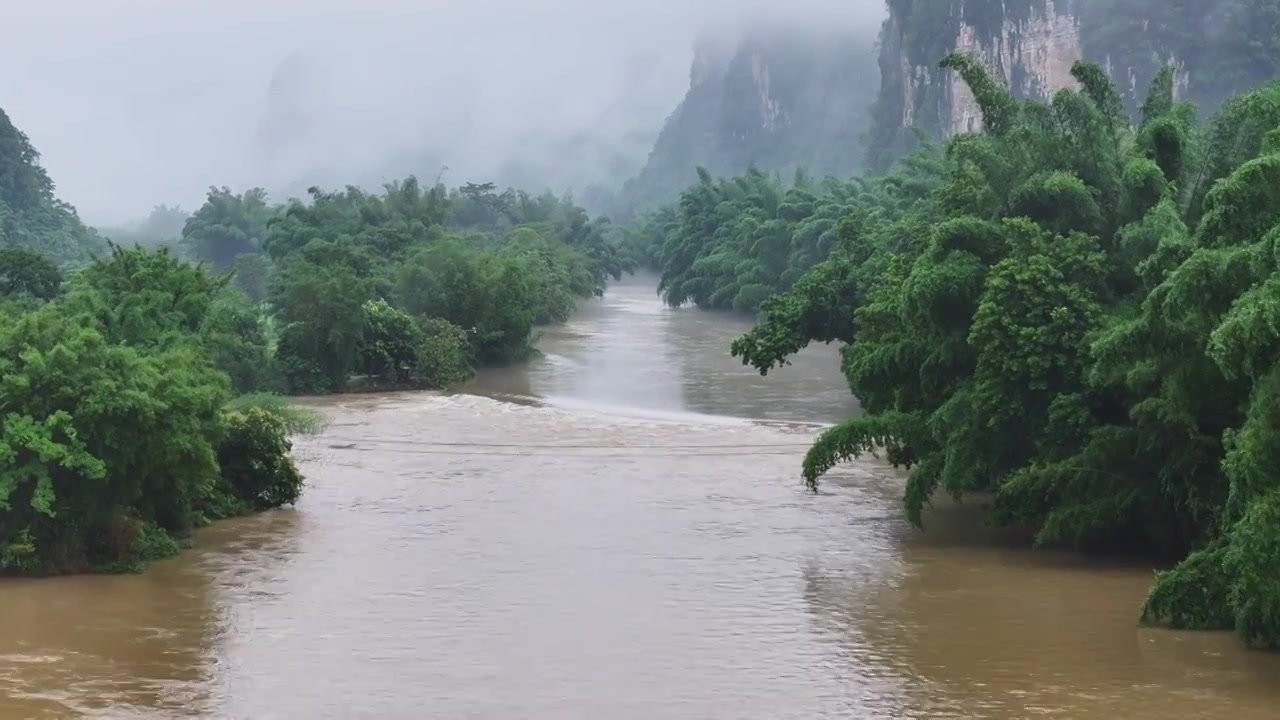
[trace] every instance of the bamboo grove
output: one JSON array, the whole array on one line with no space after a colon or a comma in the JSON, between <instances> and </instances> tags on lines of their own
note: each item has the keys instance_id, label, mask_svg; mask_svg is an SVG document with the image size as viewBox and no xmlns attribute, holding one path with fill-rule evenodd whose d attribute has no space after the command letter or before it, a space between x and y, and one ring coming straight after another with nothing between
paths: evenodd
<instances>
[{"instance_id":1,"label":"bamboo grove","mask_svg":"<svg viewBox=\"0 0 1280 720\"><path fill-rule=\"evenodd\" d=\"M1141 612L1144 621L1186 628L1234 628L1250 645L1280 646L1280 321L1280 82L1236 96L1205 122L1190 104L1175 101L1172 69L1156 76L1134 125L1101 68L1080 62L1071 70L1078 85L1045 99L1017 100L970 57L951 53L940 65L956 71L974 92L985 128L919 150L882 177L831 184L819 197L803 182L786 191L760 174L716 182L705 175L639 237L662 272L668 302L761 310L755 328L732 344L732 353L764 374L813 341L842 343L842 368L864 413L824 432L805 457L802 476L812 486L841 461L875 452L907 471L905 514L918 526L934 493L977 493L990 499L990 522L1033 528L1036 543L1099 551L1144 551L1181 561L1157 578Z\"/></svg>"}]
</instances>

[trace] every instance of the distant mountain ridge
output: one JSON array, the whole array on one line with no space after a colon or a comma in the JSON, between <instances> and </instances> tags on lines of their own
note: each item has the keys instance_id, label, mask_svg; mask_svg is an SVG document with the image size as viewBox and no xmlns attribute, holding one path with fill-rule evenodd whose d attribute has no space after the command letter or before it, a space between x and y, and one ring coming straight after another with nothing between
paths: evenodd
<instances>
[{"instance_id":1,"label":"distant mountain ridge","mask_svg":"<svg viewBox=\"0 0 1280 720\"><path fill-rule=\"evenodd\" d=\"M94 250L102 248L102 240L82 223L75 209L55 196L55 185L39 162L40 156L25 134L15 127L4 110L0 108L0 249L23 248L44 254L59 263L76 263L86 261Z\"/></svg>"}]
</instances>

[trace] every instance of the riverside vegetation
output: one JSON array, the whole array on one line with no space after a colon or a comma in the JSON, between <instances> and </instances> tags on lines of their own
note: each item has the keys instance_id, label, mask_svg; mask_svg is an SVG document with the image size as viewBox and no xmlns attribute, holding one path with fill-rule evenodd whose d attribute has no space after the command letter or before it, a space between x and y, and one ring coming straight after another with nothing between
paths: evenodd
<instances>
[{"instance_id":1,"label":"riverside vegetation","mask_svg":"<svg viewBox=\"0 0 1280 720\"><path fill-rule=\"evenodd\" d=\"M1158 575L1140 614L1144 621L1182 628L1233 629L1251 646L1280 646L1280 238L1280 83L1272 82L1230 99L1207 123L1198 120L1196 107L1174 100L1172 69L1157 74L1134 125L1106 74L1094 64L1075 64L1079 90L1062 90L1046 100L1017 100L972 59L952 53L940 65L958 72L979 101L985 129L921 148L880 177L816 184L802 177L789 188L759 172L726 181L706 176L631 236L632 253L662 269L662 293L670 304L760 311L756 327L732 344L731 352L764 374L813 341L841 342L843 370L865 413L823 433L804 459L803 476L812 487L840 461L877 451L908 471L904 511L916 526L935 492L990 496L990 523L1034 528L1036 542L1104 552L1143 550L1178 562Z\"/></svg>"},{"instance_id":2,"label":"riverside vegetation","mask_svg":"<svg viewBox=\"0 0 1280 720\"><path fill-rule=\"evenodd\" d=\"M0 574L42 574L139 568L147 561L173 554L194 528L219 519L294 503L304 482L290 455L290 433L312 430L319 419L287 404L279 394L329 393L365 387L440 388L467 378L477 365L515 360L530 353L534 325L566 319L578 298L602 294L606 278L629 269L606 220L592 220L567 198L495 191L491 185L422 189L414 178L389 184L377 195L353 188L335 194L313 189L308 200L273 206L261 190L211 189L205 205L188 217L163 206L121 246L81 223L73 208L59 201L30 141L0 112L0 538Z\"/></svg>"},{"instance_id":3,"label":"riverside vegetation","mask_svg":"<svg viewBox=\"0 0 1280 720\"><path fill-rule=\"evenodd\" d=\"M174 551L191 528L214 519L293 502L302 482L287 452L290 415L267 393L334 393L361 387L441 387L465 378L474 366L527 356L534 325L567 317L576 298L598 294L635 261L659 266L666 302L760 312L758 324L730 350L764 374L813 341L842 342L842 368L865 413L823 433L807 455L802 473L811 486L842 460L877 451L908 471L905 512L916 525L934 492L989 494L993 524L1032 526L1037 543L1107 551L1138 549L1177 560L1156 582L1140 614L1145 621L1192 628L1234 628L1250 645L1280 646L1280 491L1273 470L1280 458L1274 413L1280 398L1280 84L1265 85L1231 99L1207 122L1174 97L1171 69L1157 74L1134 124L1101 68L1080 62L1072 71L1081 86L1044 100L1016 100L966 56L942 61L970 84L984 117L984 130L920 148L881 177L815 181L799 172L789 185L758 171L725 181L702 172L696 185L629 235L629 252L620 252L614 228L563 199L478 186L422 188L412 177L373 194L353 188L274 206L261 191L215 190L175 237L133 235L149 247L112 245L57 200L26 139L0 116L0 290L6 298L1 327L0 570L32 573L127 567ZM172 236L172 209L159 208L151 227Z\"/></svg>"}]
</instances>

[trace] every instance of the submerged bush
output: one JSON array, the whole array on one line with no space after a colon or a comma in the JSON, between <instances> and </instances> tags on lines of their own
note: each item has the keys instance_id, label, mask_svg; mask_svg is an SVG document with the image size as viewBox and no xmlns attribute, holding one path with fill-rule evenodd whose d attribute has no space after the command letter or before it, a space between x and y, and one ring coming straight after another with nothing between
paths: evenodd
<instances>
[{"instance_id":1,"label":"submerged bush","mask_svg":"<svg viewBox=\"0 0 1280 720\"><path fill-rule=\"evenodd\" d=\"M421 336L413 362L415 379L427 388L442 389L470 378L474 373L467 361L467 335L462 329L445 320L434 318L427 318L419 321Z\"/></svg>"},{"instance_id":2,"label":"submerged bush","mask_svg":"<svg viewBox=\"0 0 1280 720\"><path fill-rule=\"evenodd\" d=\"M251 409L260 409L274 416L282 422L289 435L313 435L323 430L327 423L325 417L317 411L297 405L287 397L269 393L253 393L240 396L227 403L226 410L245 412Z\"/></svg>"},{"instance_id":3,"label":"submerged bush","mask_svg":"<svg viewBox=\"0 0 1280 720\"><path fill-rule=\"evenodd\" d=\"M295 503L301 494L303 480L290 455L292 444L288 436L285 422L278 416L260 407L251 407L242 411L229 411L225 417L225 434L218 448L218 458L221 480L235 499L253 510L271 509Z\"/></svg>"}]
</instances>

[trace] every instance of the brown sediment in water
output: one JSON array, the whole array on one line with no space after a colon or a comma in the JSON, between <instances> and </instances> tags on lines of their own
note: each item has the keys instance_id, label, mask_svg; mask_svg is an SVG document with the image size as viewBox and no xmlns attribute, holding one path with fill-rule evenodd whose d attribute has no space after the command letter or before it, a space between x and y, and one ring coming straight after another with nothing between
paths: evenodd
<instances>
[{"instance_id":1,"label":"brown sediment in water","mask_svg":"<svg viewBox=\"0 0 1280 720\"><path fill-rule=\"evenodd\" d=\"M91 716L118 718L612 718L1027 718L1272 718L1280 698L1280 657L1246 651L1231 634L1178 633L1137 627L1137 610L1151 578L1150 566L1025 548L980 526L980 505L939 497L921 533L901 519L901 475L874 461L851 463L832 472L816 497L799 482L799 462L815 430L791 418L830 423L849 410L832 348L817 348L778 375L765 403L749 396L756 382L718 352L742 327L736 320L652 307L651 288L622 289L576 318L573 338L544 337L549 359L480 377L474 390L548 398L535 407L462 394L410 393L308 399L332 420L323 433L296 440L308 486L298 508L230 521L198 533L193 550L139 575L0 582L0 718ZM690 412L782 422L699 422ZM617 410L630 402L645 411L629 417Z\"/></svg>"}]
</instances>

